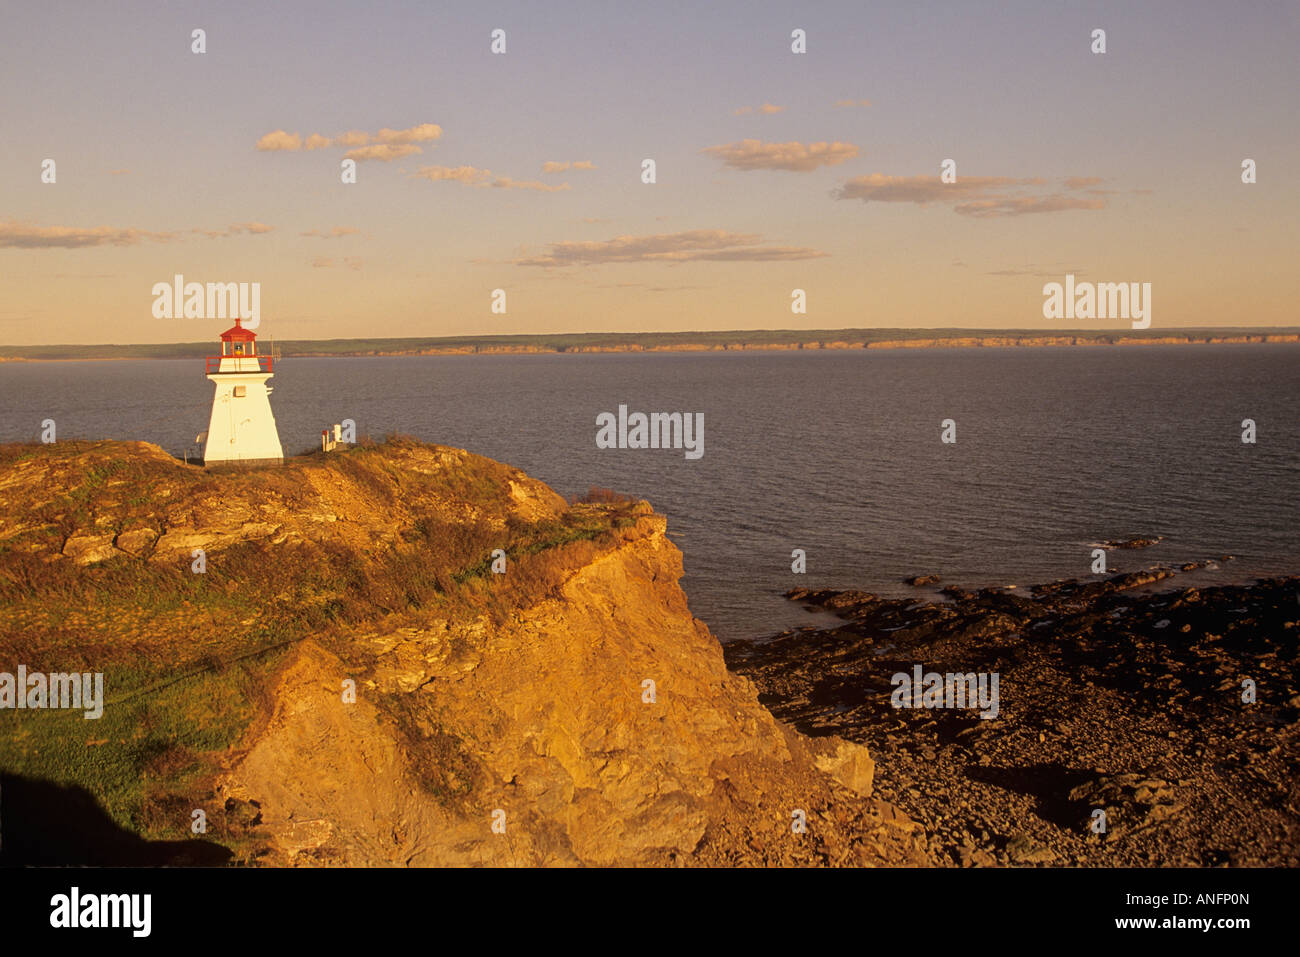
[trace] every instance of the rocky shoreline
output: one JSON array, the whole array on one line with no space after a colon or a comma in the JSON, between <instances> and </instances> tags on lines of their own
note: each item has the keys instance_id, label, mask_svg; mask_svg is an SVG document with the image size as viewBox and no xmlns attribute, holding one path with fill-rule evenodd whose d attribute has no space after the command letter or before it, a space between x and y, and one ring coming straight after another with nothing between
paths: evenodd
<instances>
[{"instance_id":1,"label":"rocky shoreline","mask_svg":"<svg viewBox=\"0 0 1300 957\"><path fill-rule=\"evenodd\" d=\"M761 640L725 644L728 668L754 681L772 714L810 736L833 734L867 746L876 762L876 795L916 819L926 831L931 859L954 866L1272 866L1300 864L1300 672L1300 577L1277 578L1242 586L1168 588L1174 570L1160 567L1089 581L1061 581L1024 590L944 588L942 598L886 599L864 592L794 589L787 598L838 615L844 623L824 631L809 626ZM998 675L997 715L985 721L974 708L894 707L895 677L919 666L926 672ZM1105 813L1105 833L1096 833L1099 810Z\"/></svg>"}]
</instances>

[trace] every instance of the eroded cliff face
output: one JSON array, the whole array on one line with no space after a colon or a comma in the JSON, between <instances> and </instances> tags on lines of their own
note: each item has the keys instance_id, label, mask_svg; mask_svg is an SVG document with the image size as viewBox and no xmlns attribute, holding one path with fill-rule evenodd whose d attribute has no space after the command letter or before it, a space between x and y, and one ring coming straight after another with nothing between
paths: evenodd
<instances>
[{"instance_id":1,"label":"eroded cliff face","mask_svg":"<svg viewBox=\"0 0 1300 957\"><path fill-rule=\"evenodd\" d=\"M215 476L186 469L151 448L104 442L58 460L38 452L9 457L0 476L0 545L26 562L95 580L112 591L136 574L190 597L170 596L207 617L156 615L134 623L131 649L166 648L183 683L231 674L236 661L250 669L231 687L249 687L247 713L223 750L177 743L198 767L149 797L154 822L170 808L207 807L219 839L263 865L455 865L886 864L927 862L918 826L870 795L874 767L865 749L836 738L806 738L771 717L747 679L728 673L718 642L690 612L680 586L681 554L665 535L666 521L645 503L569 506L539 481L469 453L404 441L334 456L313 456L279 468ZM103 457L135 462L129 489L111 475L88 500L77 476L94 475ZM195 547L226 580L195 581L185 568ZM488 569L494 544L509 556L504 575ZM40 594L18 614L29 625L40 620ZM111 627L98 620L96 648L112 640ZM27 774L41 758L23 754Z\"/></svg>"},{"instance_id":2,"label":"eroded cliff face","mask_svg":"<svg viewBox=\"0 0 1300 957\"><path fill-rule=\"evenodd\" d=\"M718 643L690 613L680 586L681 554L665 535L665 520L644 508L615 544L568 573L559 591L495 624L482 616L460 623L433 621L414 628L394 621L352 636L355 651L372 664L358 679L358 703L341 703L341 680L358 673L313 642L304 643L278 680L271 723L252 734L248 753L221 783L222 796L257 803L278 863L572 865L767 863L886 864L925 860L914 843L915 825L869 798L873 766L865 749L837 739L807 740L776 721L759 703L751 683L727 672ZM409 745L371 701L402 698L423 738ZM795 814L802 811L808 832L795 834Z\"/></svg>"}]
</instances>

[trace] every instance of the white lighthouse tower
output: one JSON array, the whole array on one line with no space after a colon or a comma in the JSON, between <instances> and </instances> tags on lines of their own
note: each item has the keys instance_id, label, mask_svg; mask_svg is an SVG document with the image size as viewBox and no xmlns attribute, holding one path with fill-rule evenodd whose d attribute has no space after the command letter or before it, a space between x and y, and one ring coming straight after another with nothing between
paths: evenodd
<instances>
[{"instance_id":1,"label":"white lighthouse tower","mask_svg":"<svg viewBox=\"0 0 1300 957\"><path fill-rule=\"evenodd\" d=\"M214 401L203 453L205 466L229 464L283 463L283 453L268 397L272 389L265 384L272 375L272 357L256 355L256 334L242 327L241 321L237 316L235 326L221 333L221 355L206 358L206 377L215 384Z\"/></svg>"}]
</instances>

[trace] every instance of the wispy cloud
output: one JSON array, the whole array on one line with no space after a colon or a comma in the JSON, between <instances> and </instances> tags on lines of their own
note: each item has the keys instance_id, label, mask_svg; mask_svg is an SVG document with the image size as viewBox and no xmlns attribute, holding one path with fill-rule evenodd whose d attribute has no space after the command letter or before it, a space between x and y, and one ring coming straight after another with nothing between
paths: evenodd
<instances>
[{"instance_id":1,"label":"wispy cloud","mask_svg":"<svg viewBox=\"0 0 1300 957\"><path fill-rule=\"evenodd\" d=\"M830 255L822 251L805 247L769 246L761 235L733 233L723 230L693 230L676 233L640 236L621 236L601 241L569 241L550 243L547 252L536 255L526 255L512 261L515 265L550 267L645 262L678 263L690 261L785 261L818 258Z\"/></svg>"},{"instance_id":2,"label":"wispy cloud","mask_svg":"<svg viewBox=\"0 0 1300 957\"><path fill-rule=\"evenodd\" d=\"M1056 264L1030 264L1022 266L986 271L987 275L1010 277L1032 276L1039 277L1058 277L1067 273L1078 276L1086 274L1086 270L1076 266L1068 266L1062 263Z\"/></svg>"},{"instance_id":3,"label":"wispy cloud","mask_svg":"<svg viewBox=\"0 0 1300 957\"><path fill-rule=\"evenodd\" d=\"M537 181L523 181L515 180L507 176L496 176L487 185L493 188L510 189L519 189L549 192L564 191L571 188L567 183L555 185L547 184Z\"/></svg>"},{"instance_id":4,"label":"wispy cloud","mask_svg":"<svg viewBox=\"0 0 1300 957\"><path fill-rule=\"evenodd\" d=\"M769 115L784 111L785 107L769 103L765 103L758 107L748 106L743 106L733 111L733 115L750 115L755 113Z\"/></svg>"},{"instance_id":5,"label":"wispy cloud","mask_svg":"<svg viewBox=\"0 0 1300 957\"><path fill-rule=\"evenodd\" d=\"M173 231L163 232L108 226L93 227L37 226L23 223L3 222L0 226L0 247L33 249L46 248L85 248L101 246L133 246L148 242L170 242L183 240L184 234ZM253 235L269 233L276 227L250 221L218 229L193 228L187 232L212 238L220 238L238 235Z\"/></svg>"},{"instance_id":6,"label":"wispy cloud","mask_svg":"<svg viewBox=\"0 0 1300 957\"><path fill-rule=\"evenodd\" d=\"M634 288L657 293L670 292L693 291L711 288L706 286L686 284L670 285L656 285L640 282L620 282L616 283L598 283L596 288L607 289L617 289Z\"/></svg>"},{"instance_id":7,"label":"wispy cloud","mask_svg":"<svg viewBox=\"0 0 1300 957\"><path fill-rule=\"evenodd\" d=\"M956 183L943 183L938 176L894 176L875 173L850 179L833 193L839 199L860 199L866 202L899 202L924 204L982 197L1011 186L1039 184L1041 180L1004 177L959 177Z\"/></svg>"},{"instance_id":8,"label":"wispy cloud","mask_svg":"<svg viewBox=\"0 0 1300 957\"><path fill-rule=\"evenodd\" d=\"M241 234L254 235L265 234L274 231L275 227L258 222L246 222L248 223L233 224L223 229L209 229L195 228L190 231L210 238L222 238Z\"/></svg>"},{"instance_id":9,"label":"wispy cloud","mask_svg":"<svg viewBox=\"0 0 1300 957\"><path fill-rule=\"evenodd\" d=\"M422 153L422 149L418 146L413 144L373 144L350 150L345 154L345 158L361 161L374 160L389 162L409 155Z\"/></svg>"},{"instance_id":10,"label":"wispy cloud","mask_svg":"<svg viewBox=\"0 0 1300 957\"><path fill-rule=\"evenodd\" d=\"M328 268L345 267L354 270L360 270L364 262L358 257L344 257L339 259L328 257L315 257L311 262L312 268Z\"/></svg>"},{"instance_id":11,"label":"wispy cloud","mask_svg":"<svg viewBox=\"0 0 1300 957\"><path fill-rule=\"evenodd\" d=\"M260 151L297 151L303 149L303 139L298 133L289 133L283 129L279 129L264 135L257 142L256 149Z\"/></svg>"},{"instance_id":12,"label":"wispy cloud","mask_svg":"<svg viewBox=\"0 0 1300 957\"><path fill-rule=\"evenodd\" d=\"M411 175L416 178L424 178L434 182L447 181L456 182L469 186L505 189L518 189L551 192L570 190L568 183L555 185L543 183L539 181L519 181L507 176L496 176L489 170L469 166L451 167L437 166L424 166Z\"/></svg>"},{"instance_id":13,"label":"wispy cloud","mask_svg":"<svg viewBox=\"0 0 1300 957\"><path fill-rule=\"evenodd\" d=\"M846 108L869 107L873 104L867 99L839 99L834 104L836 108Z\"/></svg>"},{"instance_id":14,"label":"wispy cloud","mask_svg":"<svg viewBox=\"0 0 1300 957\"><path fill-rule=\"evenodd\" d=\"M333 239L351 235L357 235L361 233L360 229L355 227L336 226L327 231L314 229L300 233L300 236L327 239Z\"/></svg>"},{"instance_id":15,"label":"wispy cloud","mask_svg":"<svg viewBox=\"0 0 1300 957\"><path fill-rule=\"evenodd\" d=\"M1105 196L1118 194L1118 190L1106 188L1099 188L1101 183L1106 182L1103 177L1092 176L1090 177L1068 177L1063 180L1064 187L1068 190L1080 190L1091 196Z\"/></svg>"},{"instance_id":16,"label":"wispy cloud","mask_svg":"<svg viewBox=\"0 0 1300 957\"><path fill-rule=\"evenodd\" d=\"M471 166L464 165L457 167L435 166L423 166L411 176L423 178L433 181L448 181L459 182L466 185L483 185L485 180L490 179L491 175L490 171L476 168Z\"/></svg>"},{"instance_id":17,"label":"wispy cloud","mask_svg":"<svg viewBox=\"0 0 1300 957\"><path fill-rule=\"evenodd\" d=\"M145 242L168 242L177 238L174 233L158 233L133 228L99 227L42 227L11 223L0 223L0 247L19 248L76 248L111 245L116 246L130 246Z\"/></svg>"},{"instance_id":18,"label":"wispy cloud","mask_svg":"<svg viewBox=\"0 0 1300 957\"><path fill-rule=\"evenodd\" d=\"M361 155L348 154L349 158L390 160L401 156L423 152L416 144L435 141L442 136L442 128L436 124L426 123L403 129L383 128L374 133L353 130L331 138L314 132L305 138L296 132L292 133L279 129L263 135L256 143L256 150L267 152L292 152L321 149L330 147L347 148L371 147L371 152ZM385 151L376 147L389 147Z\"/></svg>"},{"instance_id":19,"label":"wispy cloud","mask_svg":"<svg viewBox=\"0 0 1300 957\"><path fill-rule=\"evenodd\" d=\"M954 211L960 214L978 217L990 217L1058 212L1073 210L1097 210L1106 208L1106 202L1101 199L1088 199L1069 197L1058 194L1036 197L1010 197L998 199L977 200L955 206Z\"/></svg>"},{"instance_id":20,"label":"wispy cloud","mask_svg":"<svg viewBox=\"0 0 1300 957\"><path fill-rule=\"evenodd\" d=\"M746 139L738 142L704 148L702 152L718 157L726 167L742 171L763 170L781 170L797 172L810 172L822 166L835 166L859 155L859 148L852 144L837 142L802 143L797 141L782 143L769 143L754 139Z\"/></svg>"},{"instance_id":21,"label":"wispy cloud","mask_svg":"<svg viewBox=\"0 0 1300 957\"><path fill-rule=\"evenodd\" d=\"M951 204L957 214L985 218L1078 210L1097 210L1107 207L1104 199L1067 196L1059 192L1036 194L1027 188L1047 186L1048 181L1042 178L984 177L959 177L955 183L945 183L937 176L892 176L877 173L851 179L831 193L836 199L872 202L926 204L935 203ZM1072 178L1088 182L1092 178Z\"/></svg>"},{"instance_id":22,"label":"wispy cloud","mask_svg":"<svg viewBox=\"0 0 1300 957\"><path fill-rule=\"evenodd\" d=\"M436 124L427 123L404 129L396 130L387 128L383 128L373 135L374 142L382 144L408 144L434 141L440 138L442 133L441 127Z\"/></svg>"},{"instance_id":23,"label":"wispy cloud","mask_svg":"<svg viewBox=\"0 0 1300 957\"><path fill-rule=\"evenodd\" d=\"M593 162L589 161L548 161L542 164L542 172L549 174L564 172L570 170L593 170L597 168Z\"/></svg>"}]
</instances>

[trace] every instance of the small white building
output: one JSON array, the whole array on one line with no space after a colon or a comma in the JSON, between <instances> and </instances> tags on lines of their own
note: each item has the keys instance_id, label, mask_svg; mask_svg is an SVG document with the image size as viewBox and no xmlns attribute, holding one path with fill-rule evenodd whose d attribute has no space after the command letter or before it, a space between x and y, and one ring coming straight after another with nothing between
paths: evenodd
<instances>
[{"instance_id":1,"label":"small white building","mask_svg":"<svg viewBox=\"0 0 1300 957\"><path fill-rule=\"evenodd\" d=\"M242 327L240 319L236 317L236 325L221 334L221 355L206 358L206 377L215 384L214 401L203 453L204 465L283 463L283 453L269 400L272 389L266 383L272 376L272 357L256 355L256 334Z\"/></svg>"}]
</instances>

